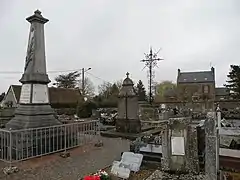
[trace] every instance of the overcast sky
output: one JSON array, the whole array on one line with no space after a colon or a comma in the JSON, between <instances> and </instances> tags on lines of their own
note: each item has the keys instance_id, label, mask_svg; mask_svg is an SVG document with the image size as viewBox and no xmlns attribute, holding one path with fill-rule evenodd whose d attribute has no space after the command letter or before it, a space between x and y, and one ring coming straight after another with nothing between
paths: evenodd
<instances>
[{"instance_id":1,"label":"overcast sky","mask_svg":"<svg viewBox=\"0 0 240 180\"><path fill-rule=\"evenodd\" d=\"M240 40L240 0L205 0L23 0L0 0L0 56L1 62L0 71L23 71L26 53L26 49L29 31L29 23L24 19L32 14L37 9L42 10L42 15L50 20L45 26L46 51L47 67L48 71L57 70L67 70L92 67L91 73L97 77L89 76L96 86L104 82L101 79L112 82L124 78L127 70L134 81L142 79L147 86L147 74L146 69L142 70L145 65L139 61L144 58L144 53L148 52L151 45L156 52L159 48L163 48L158 55L166 59L158 63L159 68L155 68L155 81L169 80L176 81L177 71L178 67L183 71L210 70L210 63L216 68L216 81L218 86L222 86L226 79L230 64L239 64ZM0 73L0 92L6 91L10 84L19 84L20 74L12 74ZM57 74L49 74L52 81Z\"/></svg>"}]
</instances>

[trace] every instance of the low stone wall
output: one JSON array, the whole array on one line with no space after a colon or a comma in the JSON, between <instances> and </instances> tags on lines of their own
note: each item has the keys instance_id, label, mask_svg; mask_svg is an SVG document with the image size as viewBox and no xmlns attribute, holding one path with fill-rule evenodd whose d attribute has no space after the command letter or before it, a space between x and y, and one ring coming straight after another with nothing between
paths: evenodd
<instances>
[{"instance_id":1,"label":"low stone wall","mask_svg":"<svg viewBox=\"0 0 240 180\"><path fill-rule=\"evenodd\" d=\"M177 106L178 108L187 107L194 109L196 111L202 111L203 107L212 108L212 102L198 101L200 102L187 102L173 101L169 102L165 101L162 102L157 102L156 105L165 104L167 105L167 107L173 108ZM213 102L216 104L214 105L219 104L222 110L223 109L228 109L228 110L232 109L236 109L238 106L240 109L240 100L218 100Z\"/></svg>"},{"instance_id":2,"label":"low stone wall","mask_svg":"<svg viewBox=\"0 0 240 180\"><path fill-rule=\"evenodd\" d=\"M157 119L156 118L155 108L149 105L150 104L145 105L147 104L141 104L143 105L139 105L140 115L140 120L145 120L143 121L147 120L151 120L150 121Z\"/></svg>"}]
</instances>

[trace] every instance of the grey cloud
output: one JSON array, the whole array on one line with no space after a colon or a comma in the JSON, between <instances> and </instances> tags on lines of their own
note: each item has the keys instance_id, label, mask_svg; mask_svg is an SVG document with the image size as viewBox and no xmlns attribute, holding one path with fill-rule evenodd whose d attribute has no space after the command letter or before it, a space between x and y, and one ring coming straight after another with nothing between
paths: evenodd
<instances>
[{"instance_id":1,"label":"grey cloud","mask_svg":"<svg viewBox=\"0 0 240 180\"><path fill-rule=\"evenodd\" d=\"M24 64L29 26L25 19L28 16L32 14L35 9L39 8L45 17L49 18L50 22L46 24L45 28L46 44L46 50L48 70L79 69L83 67L92 67L91 71L94 75L98 76L107 81L112 81L124 78L127 70L135 80L142 79L147 86L146 70L141 71L145 64L139 62L144 58L144 53L148 52L151 44L156 51L162 47L160 54L165 60L159 63L159 68L155 68L156 81L168 79L176 81L177 68L187 71L202 70L206 70L210 69L210 62L216 67L217 77L216 75L217 85L222 85L225 81L229 68L230 64L239 62L238 57L238 50L240 39L240 29L239 25L240 9L240 4L238 0L214 0L210 1L206 0L153 0L149 1L141 0L123 0L119 1L105 0L94 1L84 0L76 0L62 1L32 0L25 3L14 1L2 1L0 21L0 56L3 63L0 68L0 71L22 71ZM2 84L0 91L5 91L10 84L16 84L20 78L21 74L0 74ZM103 82L89 75L96 85ZM56 74L50 74L52 81Z\"/></svg>"}]
</instances>

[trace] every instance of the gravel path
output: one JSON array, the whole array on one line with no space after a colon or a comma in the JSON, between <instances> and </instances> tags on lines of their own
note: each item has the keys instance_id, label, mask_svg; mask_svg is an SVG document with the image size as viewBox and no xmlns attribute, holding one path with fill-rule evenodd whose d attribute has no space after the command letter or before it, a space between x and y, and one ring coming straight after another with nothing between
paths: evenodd
<instances>
[{"instance_id":1,"label":"gravel path","mask_svg":"<svg viewBox=\"0 0 240 180\"><path fill-rule=\"evenodd\" d=\"M97 148L92 145L93 144L80 147L70 151L72 157L66 158L62 158L57 154L51 155L22 162L16 165L20 170L19 172L14 174L8 175L4 175L1 170L0 175L0 180L62 180L77 180L84 175L105 167L112 164L113 160L119 160L122 151L129 151L129 141L124 139L116 138L102 138L104 145L105 146ZM0 169L7 165L1 163Z\"/></svg>"},{"instance_id":2,"label":"gravel path","mask_svg":"<svg viewBox=\"0 0 240 180\"><path fill-rule=\"evenodd\" d=\"M200 174L201 175L186 174L178 175L170 174L163 172L159 170L156 170L153 174L146 179L147 180L206 180L206 177L204 175Z\"/></svg>"}]
</instances>

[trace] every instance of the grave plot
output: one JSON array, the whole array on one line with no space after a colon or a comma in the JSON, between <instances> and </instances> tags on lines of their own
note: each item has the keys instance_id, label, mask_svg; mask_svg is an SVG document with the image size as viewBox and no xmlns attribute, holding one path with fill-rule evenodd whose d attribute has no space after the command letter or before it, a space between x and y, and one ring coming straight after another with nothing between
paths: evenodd
<instances>
[{"instance_id":1,"label":"grave plot","mask_svg":"<svg viewBox=\"0 0 240 180\"><path fill-rule=\"evenodd\" d=\"M130 149L131 152L139 153L143 155L143 160L146 161L152 161L160 163L161 162L162 152L162 139L160 134L158 135L149 135L137 138L136 140L131 142Z\"/></svg>"}]
</instances>

